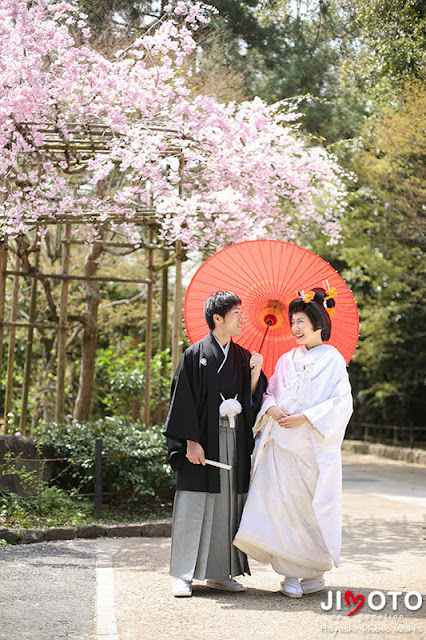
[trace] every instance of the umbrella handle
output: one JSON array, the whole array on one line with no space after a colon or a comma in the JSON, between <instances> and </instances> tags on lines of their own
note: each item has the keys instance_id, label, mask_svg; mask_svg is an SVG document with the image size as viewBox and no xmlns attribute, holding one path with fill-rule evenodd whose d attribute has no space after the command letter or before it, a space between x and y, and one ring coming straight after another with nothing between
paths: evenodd
<instances>
[{"instance_id":1,"label":"umbrella handle","mask_svg":"<svg viewBox=\"0 0 426 640\"><path fill-rule=\"evenodd\" d=\"M270 327L274 323L270 320L267 321L267 326L266 328L259 348L258 353L260 353L262 348L268 331Z\"/></svg>"}]
</instances>

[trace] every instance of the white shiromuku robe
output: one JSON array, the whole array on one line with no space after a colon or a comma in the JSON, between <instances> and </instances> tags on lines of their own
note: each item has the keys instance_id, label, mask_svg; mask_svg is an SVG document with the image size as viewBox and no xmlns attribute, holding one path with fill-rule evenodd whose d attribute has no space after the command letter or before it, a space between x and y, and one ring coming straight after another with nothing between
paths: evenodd
<instances>
[{"instance_id":1,"label":"white shiromuku robe","mask_svg":"<svg viewBox=\"0 0 426 640\"><path fill-rule=\"evenodd\" d=\"M274 374L271 378L254 429L255 434L259 431L253 456L252 479L240 526L234 540L235 546L260 562L271 565L279 574L301 578L311 578L331 569L333 563L338 567L341 549L342 491L341 446L347 424L353 411L351 389L344 359L335 347L323 344L309 350L304 346L294 348L279 359ZM266 412L270 406L278 406L290 414L303 413L308 421L299 427L288 429L280 427Z\"/></svg>"}]
</instances>

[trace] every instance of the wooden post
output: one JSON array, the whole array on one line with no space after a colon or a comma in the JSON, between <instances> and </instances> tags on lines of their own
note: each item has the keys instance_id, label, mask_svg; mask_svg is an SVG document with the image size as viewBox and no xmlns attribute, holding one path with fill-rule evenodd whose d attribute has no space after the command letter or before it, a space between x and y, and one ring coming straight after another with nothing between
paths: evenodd
<instances>
[{"instance_id":1,"label":"wooden post","mask_svg":"<svg viewBox=\"0 0 426 640\"><path fill-rule=\"evenodd\" d=\"M7 375L4 414L4 431L6 435L9 431L8 422L8 415L11 409L13 385L13 374L15 357L16 335L16 327L12 325L10 328L9 347L8 356ZM12 304L11 313L11 322L16 321L18 307L19 285L19 276L15 275L13 282ZM20 258L16 254L15 263L15 268L18 272L19 268Z\"/></svg>"},{"instance_id":2,"label":"wooden post","mask_svg":"<svg viewBox=\"0 0 426 640\"><path fill-rule=\"evenodd\" d=\"M28 336L27 338L25 358L23 387L22 392L22 404L20 420L20 430L22 434L25 434L27 422L28 401L32 356L32 352L34 332L34 325L36 318L37 287L38 279L33 277L31 289ZM35 261L35 269L38 270L39 258L39 251L37 251Z\"/></svg>"},{"instance_id":3,"label":"wooden post","mask_svg":"<svg viewBox=\"0 0 426 640\"><path fill-rule=\"evenodd\" d=\"M154 261L154 250L151 248L148 249L148 277L149 281L147 292L147 319L146 330L145 353L145 426L147 429L150 425L150 407L151 385L151 369L152 347L153 310L153 283L154 273L153 269ZM153 244L154 232L150 227L149 232L149 244Z\"/></svg>"},{"instance_id":4,"label":"wooden post","mask_svg":"<svg viewBox=\"0 0 426 640\"><path fill-rule=\"evenodd\" d=\"M5 298L6 290L6 276L4 272L7 267L7 238L5 238L0 240L0 379L1 379L3 355L4 321Z\"/></svg>"},{"instance_id":5,"label":"wooden post","mask_svg":"<svg viewBox=\"0 0 426 640\"><path fill-rule=\"evenodd\" d=\"M161 281L161 311L160 334L160 350L163 354L168 345L168 280L169 270L167 266L162 270ZM166 363L167 359L165 355L162 355L160 378L160 383L158 393L158 402L161 403L164 395L164 391L162 380L165 376L166 370ZM169 258L169 252L165 249L163 252L163 261L167 262Z\"/></svg>"},{"instance_id":6,"label":"wooden post","mask_svg":"<svg viewBox=\"0 0 426 640\"><path fill-rule=\"evenodd\" d=\"M411 423L409 426L409 447L414 447L414 439L415 441L414 435L414 431L413 426Z\"/></svg>"},{"instance_id":7,"label":"wooden post","mask_svg":"<svg viewBox=\"0 0 426 640\"><path fill-rule=\"evenodd\" d=\"M180 354L180 343L182 323L182 253L183 246L181 240L177 240L175 244L176 249L175 270L174 308L172 342L172 360L171 375L173 379L179 360ZM179 195L182 195L185 161L184 156L180 155L179 172L180 177L179 184Z\"/></svg>"},{"instance_id":8,"label":"wooden post","mask_svg":"<svg viewBox=\"0 0 426 640\"><path fill-rule=\"evenodd\" d=\"M397 445L399 444L398 435L398 427L399 426L395 425L393 427L393 445Z\"/></svg>"},{"instance_id":9,"label":"wooden post","mask_svg":"<svg viewBox=\"0 0 426 640\"><path fill-rule=\"evenodd\" d=\"M58 346L57 373L56 398L55 411L55 420L58 424L63 421L64 417L65 381L66 359L66 333L68 293L68 278L63 278L61 285L61 297L59 323ZM62 263L62 274L67 276L69 272L70 256L71 224L66 224L64 231Z\"/></svg>"},{"instance_id":10,"label":"wooden post","mask_svg":"<svg viewBox=\"0 0 426 640\"><path fill-rule=\"evenodd\" d=\"M102 446L103 442L102 438L96 438L95 445L95 484L94 507L94 512L95 518L100 519L102 514Z\"/></svg>"},{"instance_id":11,"label":"wooden post","mask_svg":"<svg viewBox=\"0 0 426 640\"><path fill-rule=\"evenodd\" d=\"M168 332L168 269L167 267L162 270L161 283L161 316L160 339L160 350L163 351L167 348L168 340L167 342ZM166 249L163 252L163 261L166 262L169 258L169 253Z\"/></svg>"},{"instance_id":12,"label":"wooden post","mask_svg":"<svg viewBox=\"0 0 426 640\"><path fill-rule=\"evenodd\" d=\"M182 241L177 239L176 244L175 276L174 299L173 329L172 338L172 368L171 375L173 376L176 370L179 360L180 354L180 344L182 317Z\"/></svg>"}]
</instances>

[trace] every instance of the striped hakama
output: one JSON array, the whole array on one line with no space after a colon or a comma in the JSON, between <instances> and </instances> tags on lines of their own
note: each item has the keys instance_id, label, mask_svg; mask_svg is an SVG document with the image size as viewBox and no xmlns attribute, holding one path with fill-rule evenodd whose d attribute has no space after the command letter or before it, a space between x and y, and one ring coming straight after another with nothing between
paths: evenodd
<instances>
[{"instance_id":1,"label":"striped hakama","mask_svg":"<svg viewBox=\"0 0 426 640\"><path fill-rule=\"evenodd\" d=\"M233 466L231 470L220 469L221 493L211 493L191 491L176 491L174 503L170 575L187 580L221 579L249 573L247 556L233 545L232 541L237 531L245 501L246 495L237 494L236 479L236 429L229 428L229 419L219 417L219 461Z\"/></svg>"}]
</instances>

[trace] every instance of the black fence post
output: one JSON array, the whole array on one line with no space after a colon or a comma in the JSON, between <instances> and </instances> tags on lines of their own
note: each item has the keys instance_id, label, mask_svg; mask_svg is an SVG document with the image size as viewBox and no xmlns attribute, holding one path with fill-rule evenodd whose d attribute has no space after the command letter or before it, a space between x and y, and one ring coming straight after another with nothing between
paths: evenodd
<instances>
[{"instance_id":1,"label":"black fence post","mask_svg":"<svg viewBox=\"0 0 426 640\"><path fill-rule=\"evenodd\" d=\"M4 457L6 452L6 445L5 441L3 437L0 437L0 480L3 474L2 467L4 461Z\"/></svg>"},{"instance_id":2,"label":"black fence post","mask_svg":"<svg viewBox=\"0 0 426 640\"><path fill-rule=\"evenodd\" d=\"M94 512L95 518L100 519L102 510L102 445L103 441L102 438L96 438L95 445L95 484L94 507Z\"/></svg>"}]
</instances>

